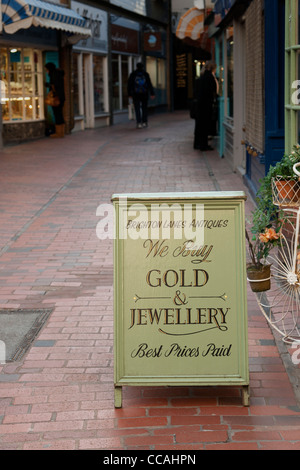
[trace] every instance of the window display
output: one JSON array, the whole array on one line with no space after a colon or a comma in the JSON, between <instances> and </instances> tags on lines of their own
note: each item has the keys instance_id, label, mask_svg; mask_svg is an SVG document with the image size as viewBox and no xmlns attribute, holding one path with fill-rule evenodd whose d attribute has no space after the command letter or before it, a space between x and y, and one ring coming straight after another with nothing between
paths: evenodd
<instances>
[{"instance_id":1,"label":"window display","mask_svg":"<svg viewBox=\"0 0 300 470\"><path fill-rule=\"evenodd\" d=\"M28 48L3 48L0 48L0 66L1 94L2 116L3 122L26 121L43 119L44 115L43 104L43 81L42 56L40 51Z\"/></svg>"},{"instance_id":2,"label":"window display","mask_svg":"<svg viewBox=\"0 0 300 470\"><path fill-rule=\"evenodd\" d=\"M101 56L93 55L94 81L94 108L95 114L100 113L105 111L104 100L104 88L103 65L103 59Z\"/></svg>"}]
</instances>

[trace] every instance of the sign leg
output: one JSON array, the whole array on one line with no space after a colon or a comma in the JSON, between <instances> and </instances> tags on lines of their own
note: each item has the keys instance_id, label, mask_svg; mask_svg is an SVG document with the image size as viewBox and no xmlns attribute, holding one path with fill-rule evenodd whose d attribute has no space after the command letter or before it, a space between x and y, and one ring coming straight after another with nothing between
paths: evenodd
<instances>
[{"instance_id":1,"label":"sign leg","mask_svg":"<svg viewBox=\"0 0 300 470\"><path fill-rule=\"evenodd\" d=\"M122 387L118 386L115 386L115 396L114 394L115 400L115 408L122 408Z\"/></svg>"},{"instance_id":2,"label":"sign leg","mask_svg":"<svg viewBox=\"0 0 300 470\"><path fill-rule=\"evenodd\" d=\"M242 398L243 406L249 407L250 391L250 387L248 386L243 386L242 389Z\"/></svg>"}]
</instances>

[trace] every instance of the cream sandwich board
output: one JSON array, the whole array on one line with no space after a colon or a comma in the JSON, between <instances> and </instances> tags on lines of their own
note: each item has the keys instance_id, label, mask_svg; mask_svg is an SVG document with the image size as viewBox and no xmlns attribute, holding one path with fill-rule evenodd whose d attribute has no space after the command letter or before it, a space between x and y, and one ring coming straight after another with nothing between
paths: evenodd
<instances>
[{"instance_id":1,"label":"cream sandwich board","mask_svg":"<svg viewBox=\"0 0 300 470\"><path fill-rule=\"evenodd\" d=\"M114 248L114 367L115 407L122 407L122 386L241 386L243 405L249 406L249 386L247 318L244 202L246 198L243 192L202 192L194 193L118 194L112 197L115 219Z\"/></svg>"}]
</instances>

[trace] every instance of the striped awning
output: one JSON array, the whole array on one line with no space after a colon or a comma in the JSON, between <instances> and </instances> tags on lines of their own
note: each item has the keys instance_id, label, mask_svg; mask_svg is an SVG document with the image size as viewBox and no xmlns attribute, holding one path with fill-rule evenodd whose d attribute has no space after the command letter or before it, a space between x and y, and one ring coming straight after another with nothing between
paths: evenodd
<instances>
[{"instance_id":1,"label":"striped awning","mask_svg":"<svg viewBox=\"0 0 300 470\"><path fill-rule=\"evenodd\" d=\"M90 29L86 27L86 20L74 11L68 8L59 5L53 4L40 0L2 0L2 18L3 28L6 33L13 34L20 29L26 29L32 26L49 28L61 30L71 34L87 37L91 35Z\"/></svg>"},{"instance_id":2,"label":"striped awning","mask_svg":"<svg viewBox=\"0 0 300 470\"><path fill-rule=\"evenodd\" d=\"M205 20L204 10L201 10L195 7L189 9L186 13L182 15L179 21L176 31L176 35L179 39L183 39L188 38L196 41L200 39L200 37L204 30L204 18Z\"/></svg>"}]
</instances>

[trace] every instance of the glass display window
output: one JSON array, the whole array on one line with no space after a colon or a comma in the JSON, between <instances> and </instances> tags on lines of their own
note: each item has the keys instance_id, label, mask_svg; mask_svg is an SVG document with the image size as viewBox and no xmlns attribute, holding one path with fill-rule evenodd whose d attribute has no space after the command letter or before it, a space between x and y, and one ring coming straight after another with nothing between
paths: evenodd
<instances>
[{"instance_id":1,"label":"glass display window","mask_svg":"<svg viewBox=\"0 0 300 470\"><path fill-rule=\"evenodd\" d=\"M94 108L95 114L97 114L105 112L105 105L104 94L105 90L104 85L104 76L103 57L95 55L93 57L93 64L94 86Z\"/></svg>"},{"instance_id":2,"label":"glass display window","mask_svg":"<svg viewBox=\"0 0 300 470\"><path fill-rule=\"evenodd\" d=\"M146 61L146 70L149 74L154 89L155 95L155 99L148 104L155 105L167 104L167 98L166 75L166 63L165 59L147 56Z\"/></svg>"},{"instance_id":3,"label":"glass display window","mask_svg":"<svg viewBox=\"0 0 300 470\"><path fill-rule=\"evenodd\" d=\"M39 120L44 118L43 97L43 79L42 56L41 51L28 48L0 47L0 69L2 118L4 123L11 122L20 121Z\"/></svg>"}]
</instances>

